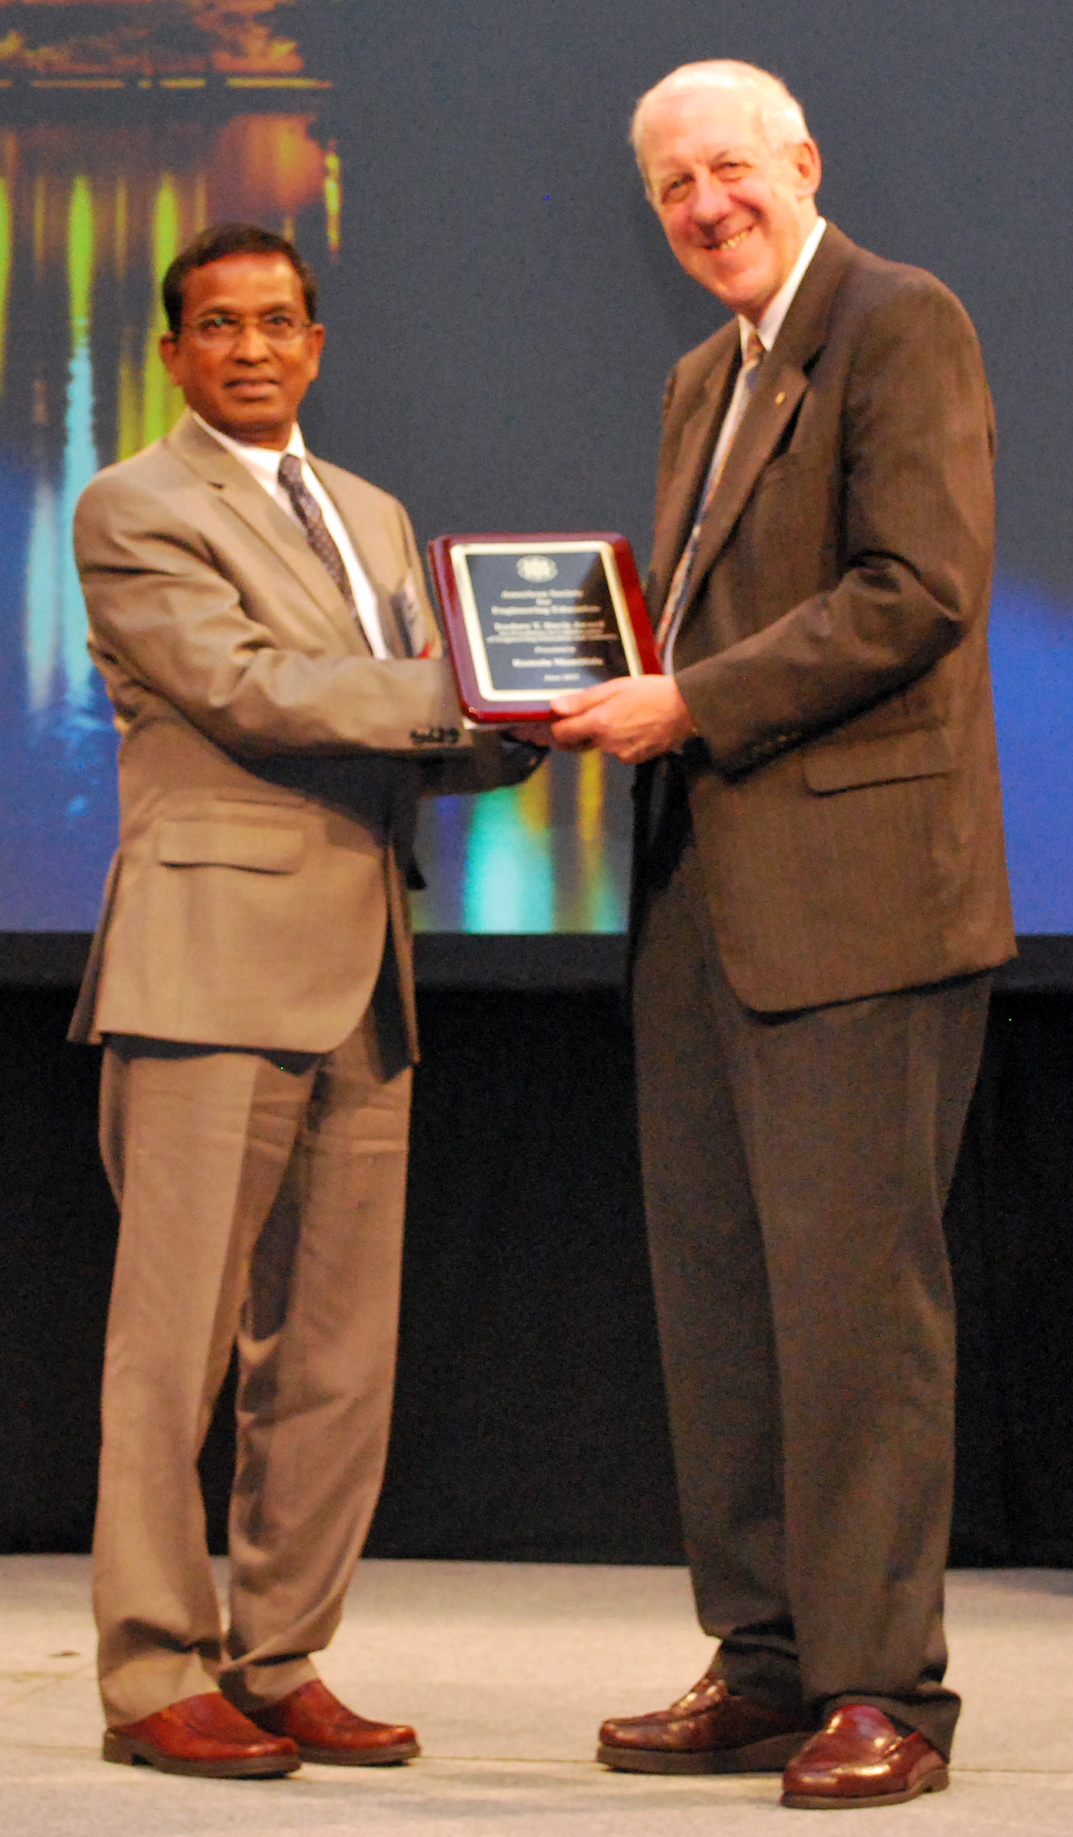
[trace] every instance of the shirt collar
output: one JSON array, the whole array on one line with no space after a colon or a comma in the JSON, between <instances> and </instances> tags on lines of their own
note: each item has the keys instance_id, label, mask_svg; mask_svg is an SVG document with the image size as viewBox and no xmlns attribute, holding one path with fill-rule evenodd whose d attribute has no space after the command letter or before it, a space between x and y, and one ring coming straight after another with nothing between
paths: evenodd
<instances>
[{"instance_id":1,"label":"shirt collar","mask_svg":"<svg viewBox=\"0 0 1073 1837\"><path fill-rule=\"evenodd\" d=\"M806 271L815 253L826 226L826 220L820 217L805 242L789 276L767 307L759 324L755 329L766 351L770 351ZM754 328L748 320L739 315L738 322L743 358L746 352L748 340Z\"/></svg>"},{"instance_id":2,"label":"shirt collar","mask_svg":"<svg viewBox=\"0 0 1073 1837\"><path fill-rule=\"evenodd\" d=\"M274 491L278 483L279 465L283 453L277 450L238 441L212 426L194 410L190 410L194 418L203 429L237 458L252 475L269 490ZM297 454L304 461L306 454L305 444L299 428L295 422L284 452Z\"/></svg>"}]
</instances>

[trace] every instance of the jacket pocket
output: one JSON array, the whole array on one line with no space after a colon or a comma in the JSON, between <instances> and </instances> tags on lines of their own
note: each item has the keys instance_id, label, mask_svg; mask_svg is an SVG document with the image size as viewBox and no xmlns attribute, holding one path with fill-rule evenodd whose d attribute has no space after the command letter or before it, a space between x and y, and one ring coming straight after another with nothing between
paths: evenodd
<instances>
[{"instance_id":1,"label":"jacket pocket","mask_svg":"<svg viewBox=\"0 0 1073 1837\"><path fill-rule=\"evenodd\" d=\"M166 819L159 824L156 840L156 858L161 864L171 866L228 866L272 874L287 874L297 871L305 852L306 838L301 829L272 824L239 823L215 819Z\"/></svg>"},{"instance_id":2,"label":"jacket pocket","mask_svg":"<svg viewBox=\"0 0 1073 1837\"><path fill-rule=\"evenodd\" d=\"M809 789L818 794L828 794L859 787L948 774L955 768L949 735L944 728L937 726L900 733L829 742L804 750L801 755L803 772Z\"/></svg>"}]
</instances>

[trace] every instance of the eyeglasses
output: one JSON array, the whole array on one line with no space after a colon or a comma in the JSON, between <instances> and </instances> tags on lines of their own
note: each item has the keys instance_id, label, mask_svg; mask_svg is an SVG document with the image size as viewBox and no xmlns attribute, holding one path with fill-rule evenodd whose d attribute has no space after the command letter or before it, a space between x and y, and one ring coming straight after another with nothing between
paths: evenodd
<instances>
[{"instance_id":1,"label":"eyeglasses","mask_svg":"<svg viewBox=\"0 0 1073 1837\"><path fill-rule=\"evenodd\" d=\"M274 346L286 346L299 340L309 328L309 320L296 320L290 313L281 311L258 315L239 315L222 312L209 314L180 328L202 343L220 348L235 344L246 328L251 325L265 341Z\"/></svg>"}]
</instances>

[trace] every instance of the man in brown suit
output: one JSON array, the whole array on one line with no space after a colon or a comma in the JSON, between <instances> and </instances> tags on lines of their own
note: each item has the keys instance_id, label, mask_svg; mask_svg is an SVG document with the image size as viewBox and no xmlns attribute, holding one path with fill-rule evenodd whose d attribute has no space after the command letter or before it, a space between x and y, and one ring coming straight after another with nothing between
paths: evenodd
<instances>
[{"instance_id":1,"label":"man in brown suit","mask_svg":"<svg viewBox=\"0 0 1073 1837\"><path fill-rule=\"evenodd\" d=\"M933 276L868 255L816 215L819 154L785 86L754 67L717 61L675 71L638 104L633 137L649 196L681 265L737 317L678 364L666 390L650 600L667 674L562 697L555 739L639 762L634 991L643 1162L655 1284L686 1538L701 1624L723 1642L706 1677L670 1709L604 1724L599 1755L611 1767L658 1772L785 1770L783 1803L796 1807L897 1803L943 1785L959 1699L943 1685L942 1587L951 1498L955 1323L941 1217L983 1039L990 969L1012 954L985 635L992 545L991 410L977 343L963 308Z\"/></svg>"},{"instance_id":2,"label":"man in brown suit","mask_svg":"<svg viewBox=\"0 0 1073 1837\"><path fill-rule=\"evenodd\" d=\"M122 1218L108 1328L94 1577L107 1759L190 1773L249 1775L289 1772L303 1759L362 1764L400 1762L418 1752L413 1729L355 1717L321 1682L309 1655L331 1639L378 1494L386 1448L394 1364L415 1002L405 884L420 793L476 789L526 775L535 751L465 729L429 607L408 518L399 503L360 478L308 456L294 418L321 354L314 277L288 241L248 225L204 231L165 276L164 361L189 406L171 435L94 479L79 502L74 535L96 659L114 704L120 743L120 843L72 1037L105 1040L100 1139ZM197 1456L235 1343L239 1357L237 1470L230 1508L230 1627L220 1628L197 1475Z\"/></svg>"}]
</instances>

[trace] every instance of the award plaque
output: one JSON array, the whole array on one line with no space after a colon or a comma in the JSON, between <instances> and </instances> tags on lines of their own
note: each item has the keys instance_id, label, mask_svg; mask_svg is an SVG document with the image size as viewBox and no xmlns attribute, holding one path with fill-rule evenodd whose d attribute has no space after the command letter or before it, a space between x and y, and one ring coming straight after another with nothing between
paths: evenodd
<instances>
[{"instance_id":1,"label":"award plaque","mask_svg":"<svg viewBox=\"0 0 1073 1837\"><path fill-rule=\"evenodd\" d=\"M463 709L476 723L514 723L550 720L552 697L570 690L592 687L618 676L662 673L650 622L631 548L621 534L587 532L571 534L489 534L440 536L429 544L429 557Z\"/></svg>"}]
</instances>

